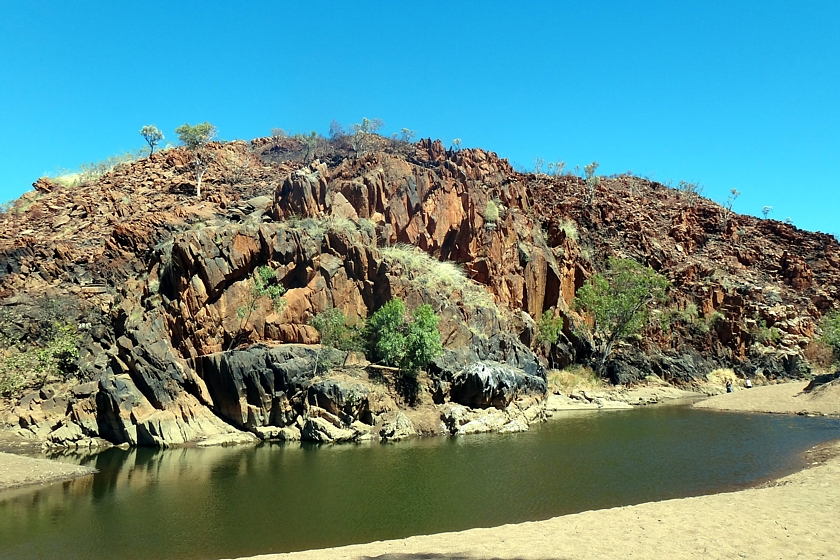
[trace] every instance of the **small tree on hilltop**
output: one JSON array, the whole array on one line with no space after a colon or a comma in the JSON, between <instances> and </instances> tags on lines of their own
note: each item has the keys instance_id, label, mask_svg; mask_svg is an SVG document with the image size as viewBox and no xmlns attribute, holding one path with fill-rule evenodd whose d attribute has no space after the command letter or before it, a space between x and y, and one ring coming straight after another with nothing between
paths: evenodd
<instances>
[{"instance_id":1,"label":"small tree on hilltop","mask_svg":"<svg viewBox=\"0 0 840 560\"><path fill-rule=\"evenodd\" d=\"M334 118L331 122L329 129L329 138L334 141L342 138L346 136L346 132L342 125L337 121Z\"/></svg>"},{"instance_id":2,"label":"small tree on hilltop","mask_svg":"<svg viewBox=\"0 0 840 560\"><path fill-rule=\"evenodd\" d=\"M317 132L311 131L308 135L300 134L295 134L293 138L301 142L305 150L303 161L305 163L313 158L316 152L318 145L319 136Z\"/></svg>"},{"instance_id":3,"label":"small tree on hilltop","mask_svg":"<svg viewBox=\"0 0 840 560\"><path fill-rule=\"evenodd\" d=\"M207 121L193 126L186 123L175 129L180 141L189 149L193 156L193 167L196 173L197 185L197 197L201 199L201 190L202 178L208 169L213 159L213 155L207 148L207 144L217 135L217 129Z\"/></svg>"},{"instance_id":4,"label":"small tree on hilltop","mask_svg":"<svg viewBox=\"0 0 840 560\"><path fill-rule=\"evenodd\" d=\"M603 375L605 363L615 343L638 333L648 322L650 308L655 304L665 302L668 280L649 267L644 267L630 259L609 258L608 271L594 274L577 292L574 302L575 309L588 314L593 321L591 332L599 345L597 367L598 375Z\"/></svg>"},{"instance_id":5,"label":"small tree on hilltop","mask_svg":"<svg viewBox=\"0 0 840 560\"><path fill-rule=\"evenodd\" d=\"M356 123L352 125L352 133L351 144L357 156L373 146L373 138L376 134L378 130L384 126L384 122L378 118L371 120L364 116L361 123Z\"/></svg>"},{"instance_id":6,"label":"small tree on hilltop","mask_svg":"<svg viewBox=\"0 0 840 560\"><path fill-rule=\"evenodd\" d=\"M586 202L592 202L594 199L595 191L596 187L600 185L600 177L594 174L600 164L596 161L584 166L585 184L587 189L586 196Z\"/></svg>"},{"instance_id":7,"label":"small tree on hilltop","mask_svg":"<svg viewBox=\"0 0 840 560\"><path fill-rule=\"evenodd\" d=\"M139 133L142 135L150 147L150 157L154 152L155 147L164 139L163 133L154 125L147 125L142 127Z\"/></svg>"}]
</instances>

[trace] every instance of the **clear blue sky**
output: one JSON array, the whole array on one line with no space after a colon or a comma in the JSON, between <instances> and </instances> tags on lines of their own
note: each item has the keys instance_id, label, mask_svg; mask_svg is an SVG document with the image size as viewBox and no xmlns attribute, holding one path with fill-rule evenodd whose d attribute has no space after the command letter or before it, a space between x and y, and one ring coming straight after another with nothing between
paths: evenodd
<instances>
[{"instance_id":1,"label":"clear blue sky","mask_svg":"<svg viewBox=\"0 0 840 560\"><path fill-rule=\"evenodd\" d=\"M772 218L790 218L802 228L837 233L840 204L840 1L675 2L671 1L509 2L482 1L230 2L60 2L0 0L0 201L20 196L39 175L143 146L138 131L144 124L156 124L172 140L176 125L210 120L224 139L264 137L275 126L296 133L314 129L325 135L333 118L346 126L365 117L384 119L386 134L408 127L428 136L493 150L530 169L536 156L566 161L569 168L598 160L603 174L629 171L664 182L686 180L702 183L706 195L723 202L732 187L743 192L734 209L757 216L765 204L773 206Z\"/></svg>"}]
</instances>

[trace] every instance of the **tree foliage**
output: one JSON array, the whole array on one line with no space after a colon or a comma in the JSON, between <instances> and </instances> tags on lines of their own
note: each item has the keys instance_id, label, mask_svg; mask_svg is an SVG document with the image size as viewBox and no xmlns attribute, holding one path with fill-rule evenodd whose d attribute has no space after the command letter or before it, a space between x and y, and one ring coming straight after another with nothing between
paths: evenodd
<instances>
[{"instance_id":1,"label":"tree foliage","mask_svg":"<svg viewBox=\"0 0 840 560\"><path fill-rule=\"evenodd\" d=\"M193 154L193 166L196 174L197 184L197 197L201 199L201 192L202 178L208 169L213 158L212 153L207 150L207 144L214 139L217 133L217 128L208 122L204 122L193 126L186 123L175 129L179 139Z\"/></svg>"},{"instance_id":2,"label":"tree foliage","mask_svg":"<svg viewBox=\"0 0 840 560\"><path fill-rule=\"evenodd\" d=\"M586 199L587 203L591 203L594 199L596 186L597 187L601 184L600 177L595 174L596 170L600 165L596 160L591 163L584 166L584 170L586 190Z\"/></svg>"},{"instance_id":3,"label":"tree foliage","mask_svg":"<svg viewBox=\"0 0 840 560\"><path fill-rule=\"evenodd\" d=\"M260 300L266 298L270 300L273 309L279 312L286 302L282 298L286 291L274 269L268 266L261 266L256 269L251 279L250 296L244 305L237 308L237 315L240 320L238 331L231 339L228 349L235 347L244 337L247 325Z\"/></svg>"},{"instance_id":4,"label":"tree foliage","mask_svg":"<svg viewBox=\"0 0 840 560\"><path fill-rule=\"evenodd\" d=\"M546 310L542 315L538 323L538 328L537 339L542 343L552 345L558 341L563 328L563 317L559 316L555 317L553 310Z\"/></svg>"},{"instance_id":5,"label":"tree foliage","mask_svg":"<svg viewBox=\"0 0 840 560\"><path fill-rule=\"evenodd\" d=\"M648 322L650 308L655 304L665 302L668 280L649 267L645 267L630 259L609 258L608 269L604 274L596 273L578 290L574 302L575 308L589 315L592 320L592 334L600 345L598 365L598 370L600 374L615 342L638 333Z\"/></svg>"},{"instance_id":6,"label":"tree foliage","mask_svg":"<svg viewBox=\"0 0 840 560\"><path fill-rule=\"evenodd\" d=\"M371 358L386 365L397 367L405 374L411 377L416 377L418 371L427 367L431 361L442 353L442 345L438 329L439 317L427 303L417 307L408 317L403 301L396 297L385 304L370 317L365 328L365 336Z\"/></svg>"},{"instance_id":7,"label":"tree foliage","mask_svg":"<svg viewBox=\"0 0 840 560\"><path fill-rule=\"evenodd\" d=\"M364 117L361 123L356 123L352 125L351 145L357 156L374 147L374 139L378 130L384 126L384 122L379 117L372 120Z\"/></svg>"},{"instance_id":8,"label":"tree foliage","mask_svg":"<svg viewBox=\"0 0 840 560\"><path fill-rule=\"evenodd\" d=\"M310 323L318 331L321 341L321 346L316 357L315 372L321 371L333 367L339 359L339 350L349 350L352 345L348 343L351 333L347 327L345 315L340 309L330 308L314 316Z\"/></svg>"},{"instance_id":9,"label":"tree foliage","mask_svg":"<svg viewBox=\"0 0 840 560\"><path fill-rule=\"evenodd\" d=\"M312 131L308 134L295 134L293 138L301 142L305 150L304 158L303 159L304 163L313 159L318 145L319 138L318 132Z\"/></svg>"},{"instance_id":10,"label":"tree foliage","mask_svg":"<svg viewBox=\"0 0 840 560\"><path fill-rule=\"evenodd\" d=\"M163 133L154 125L146 125L141 128L140 133L149 145L150 149L150 155L152 155L156 146L164 139Z\"/></svg>"},{"instance_id":11,"label":"tree foliage","mask_svg":"<svg viewBox=\"0 0 840 560\"><path fill-rule=\"evenodd\" d=\"M825 315L820 323L822 333L820 341L832 348L836 359L840 360L840 311L832 311Z\"/></svg>"}]
</instances>

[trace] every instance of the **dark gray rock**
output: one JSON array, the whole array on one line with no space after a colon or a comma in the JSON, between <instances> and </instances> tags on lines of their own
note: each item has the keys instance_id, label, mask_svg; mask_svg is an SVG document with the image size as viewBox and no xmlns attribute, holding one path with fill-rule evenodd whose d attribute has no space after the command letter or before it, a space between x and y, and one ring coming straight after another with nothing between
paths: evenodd
<instances>
[{"instance_id":1,"label":"dark gray rock","mask_svg":"<svg viewBox=\"0 0 840 560\"><path fill-rule=\"evenodd\" d=\"M369 389L364 385L343 380L328 379L313 383L307 390L307 397L310 404L320 407L341 418L348 424L360 419L369 423L369 408L367 404L367 396Z\"/></svg>"},{"instance_id":2,"label":"dark gray rock","mask_svg":"<svg viewBox=\"0 0 840 560\"><path fill-rule=\"evenodd\" d=\"M736 372L742 376L750 377L760 373L768 379L780 379L801 378L810 374L811 368L800 354L787 351L764 347L760 349L754 345L745 361L735 366Z\"/></svg>"},{"instance_id":3,"label":"dark gray rock","mask_svg":"<svg viewBox=\"0 0 840 560\"><path fill-rule=\"evenodd\" d=\"M514 399L527 395L542 395L546 393L547 387L545 379L536 375L530 374L521 369L501 363L488 361L483 361L471 364L452 376L449 382L449 394L452 402L472 407L481 408L493 407L503 409L507 407Z\"/></svg>"},{"instance_id":4,"label":"dark gray rock","mask_svg":"<svg viewBox=\"0 0 840 560\"><path fill-rule=\"evenodd\" d=\"M634 348L624 348L611 355L606 364L605 375L615 385L626 385L642 381L648 376L652 374L668 382L676 384L691 384L705 380L708 373L718 367L714 361L706 359L693 349L663 353L646 354Z\"/></svg>"},{"instance_id":5,"label":"dark gray rock","mask_svg":"<svg viewBox=\"0 0 840 560\"><path fill-rule=\"evenodd\" d=\"M314 371L317 348L303 345L285 345L273 348L255 346L250 348L200 357L196 363L198 375L203 379L212 398L214 411L237 427L249 429L268 425L285 426L298 414L302 403L294 397L309 388Z\"/></svg>"},{"instance_id":6,"label":"dark gray rock","mask_svg":"<svg viewBox=\"0 0 840 560\"><path fill-rule=\"evenodd\" d=\"M486 339L475 337L473 346L466 346L453 350L446 349L442 355L431 363L428 371L433 375L447 382L452 376L470 364L482 361L491 361L501 363L521 370L527 374L545 380L546 376L544 368L532 351L517 338L511 334L500 332Z\"/></svg>"}]
</instances>

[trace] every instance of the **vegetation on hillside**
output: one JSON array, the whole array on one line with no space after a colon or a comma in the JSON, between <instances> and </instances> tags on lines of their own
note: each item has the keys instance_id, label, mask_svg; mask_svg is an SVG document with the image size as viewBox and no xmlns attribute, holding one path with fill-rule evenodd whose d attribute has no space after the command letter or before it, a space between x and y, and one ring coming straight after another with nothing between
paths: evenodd
<instances>
[{"instance_id":1,"label":"vegetation on hillside","mask_svg":"<svg viewBox=\"0 0 840 560\"><path fill-rule=\"evenodd\" d=\"M665 302L668 280L649 267L645 267L630 259L619 259L611 257L608 262L608 270L602 273L596 273L577 291L574 303L576 309L585 313L591 321L591 331L599 346L597 362L597 372L603 376L605 363L616 342L638 333L648 323L649 315L652 305Z\"/></svg>"},{"instance_id":2,"label":"vegetation on hillside","mask_svg":"<svg viewBox=\"0 0 840 560\"><path fill-rule=\"evenodd\" d=\"M428 304L420 305L409 314L406 313L405 305L401 299L394 297L368 318L364 333L370 358L379 363L399 368L404 374L412 378L416 378L418 371L427 368L430 362L442 353L442 345L438 329L439 317Z\"/></svg>"}]
</instances>

